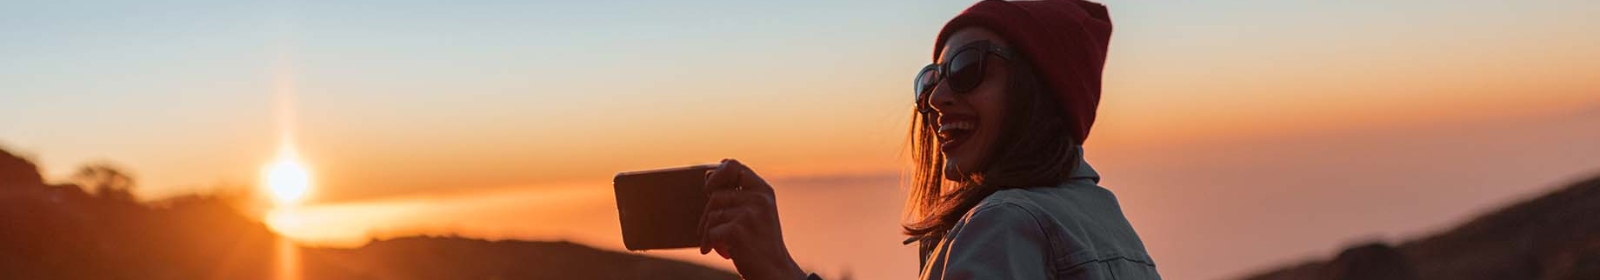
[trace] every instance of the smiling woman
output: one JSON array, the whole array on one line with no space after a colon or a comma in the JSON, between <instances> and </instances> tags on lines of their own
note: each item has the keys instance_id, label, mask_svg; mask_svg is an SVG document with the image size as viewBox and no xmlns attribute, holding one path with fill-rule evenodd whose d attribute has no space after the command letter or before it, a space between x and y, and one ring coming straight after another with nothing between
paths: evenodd
<instances>
[{"instance_id":1,"label":"smiling woman","mask_svg":"<svg viewBox=\"0 0 1600 280\"><path fill-rule=\"evenodd\" d=\"M280 151L277 159L263 169L264 189L278 207L299 203L311 190L311 176L308 170L299 161L293 149L286 144Z\"/></svg>"}]
</instances>

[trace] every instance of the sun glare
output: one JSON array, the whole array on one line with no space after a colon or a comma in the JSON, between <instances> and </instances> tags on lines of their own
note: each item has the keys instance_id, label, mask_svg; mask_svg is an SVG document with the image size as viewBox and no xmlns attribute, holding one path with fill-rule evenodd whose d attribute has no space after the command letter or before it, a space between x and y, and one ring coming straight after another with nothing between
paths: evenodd
<instances>
[{"instance_id":1,"label":"sun glare","mask_svg":"<svg viewBox=\"0 0 1600 280\"><path fill-rule=\"evenodd\" d=\"M267 166L263 171L266 190L274 202L280 206L295 204L302 200L311 191L311 176L308 170L295 158L291 152L286 152L279 155L279 158Z\"/></svg>"}]
</instances>

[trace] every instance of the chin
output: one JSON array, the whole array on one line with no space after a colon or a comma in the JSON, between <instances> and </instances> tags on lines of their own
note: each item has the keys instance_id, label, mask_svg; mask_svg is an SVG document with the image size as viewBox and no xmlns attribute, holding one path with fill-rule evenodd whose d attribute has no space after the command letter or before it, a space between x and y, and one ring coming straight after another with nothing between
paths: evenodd
<instances>
[{"instance_id":1,"label":"chin","mask_svg":"<svg viewBox=\"0 0 1600 280\"><path fill-rule=\"evenodd\" d=\"M963 168L960 167L965 165L960 164L955 160L946 160L943 171L943 177L947 180L958 182L965 182L968 178L967 174L962 172Z\"/></svg>"}]
</instances>

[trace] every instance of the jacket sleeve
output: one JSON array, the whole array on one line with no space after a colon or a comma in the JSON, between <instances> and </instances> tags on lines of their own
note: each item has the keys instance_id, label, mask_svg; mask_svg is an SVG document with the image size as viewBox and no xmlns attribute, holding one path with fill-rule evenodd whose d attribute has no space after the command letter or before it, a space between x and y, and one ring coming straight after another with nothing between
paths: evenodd
<instances>
[{"instance_id":1,"label":"jacket sleeve","mask_svg":"<svg viewBox=\"0 0 1600 280\"><path fill-rule=\"evenodd\" d=\"M1048 265L1050 245L1039 220L1034 214L1015 204L1000 203L996 204L981 205L971 213L960 227L953 229L941 279L954 280L979 279L1050 279L1051 269Z\"/></svg>"}]
</instances>

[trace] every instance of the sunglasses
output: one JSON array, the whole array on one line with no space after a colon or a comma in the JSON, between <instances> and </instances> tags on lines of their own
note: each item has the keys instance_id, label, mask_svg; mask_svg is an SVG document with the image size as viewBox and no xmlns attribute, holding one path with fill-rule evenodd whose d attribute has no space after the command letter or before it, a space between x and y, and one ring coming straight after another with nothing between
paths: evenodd
<instances>
[{"instance_id":1,"label":"sunglasses","mask_svg":"<svg viewBox=\"0 0 1600 280\"><path fill-rule=\"evenodd\" d=\"M954 50L944 63L933 63L923 68L916 76L914 81L915 99L918 111L925 114L931 112L932 108L927 103L932 91L941 83L947 82L946 86L955 93L967 93L974 89L982 83L986 75L985 71L989 54L993 54L1002 59L1013 60L1016 55L1011 50L1000 47L987 40L980 40L962 46Z\"/></svg>"}]
</instances>

